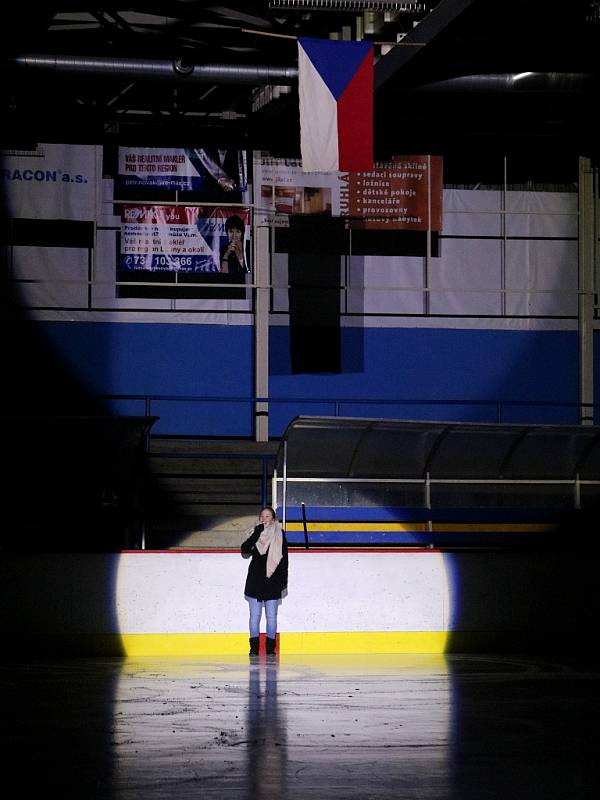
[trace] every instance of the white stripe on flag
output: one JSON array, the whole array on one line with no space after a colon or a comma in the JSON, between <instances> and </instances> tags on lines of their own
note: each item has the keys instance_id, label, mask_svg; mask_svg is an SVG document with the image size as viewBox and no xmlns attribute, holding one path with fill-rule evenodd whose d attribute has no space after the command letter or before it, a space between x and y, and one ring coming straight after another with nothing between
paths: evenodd
<instances>
[{"instance_id":1,"label":"white stripe on flag","mask_svg":"<svg viewBox=\"0 0 600 800\"><path fill-rule=\"evenodd\" d=\"M306 54L300 44L298 48L299 66L299 96L302 169L305 172L329 172L338 170L339 158L337 116L337 103L331 92Z\"/></svg>"}]
</instances>

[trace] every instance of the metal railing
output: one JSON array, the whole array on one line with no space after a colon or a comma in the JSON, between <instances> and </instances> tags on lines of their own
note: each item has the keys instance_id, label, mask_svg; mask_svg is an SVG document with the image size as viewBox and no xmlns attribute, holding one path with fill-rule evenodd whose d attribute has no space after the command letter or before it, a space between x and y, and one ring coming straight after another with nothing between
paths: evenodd
<instances>
[{"instance_id":1,"label":"metal railing","mask_svg":"<svg viewBox=\"0 0 600 800\"><path fill-rule=\"evenodd\" d=\"M348 417L357 416L356 412L349 413L346 406L363 407L384 406L389 407L398 406L436 409L435 417L425 415L417 419L442 419L438 411L443 407L451 414L453 409L483 410L487 413L470 417L453 415L446 421L491 422L521 424L548 423L548 419L534 413L526 421L520 418L510 419L510 410L554 411L558 417L553 424L579 424L579 412L583 407L600 417L600 403L585 404L575 401L510 400L439 399L374 397L364 398L358 397L352 398L312 397L296 396L288 397L272 396L268 397L221 395L214 396L173 394L101 394L96 397L102 401L121 403L133 402L142 404L144 415L157 415L156 403L198 403L199 407L209 404L237 404L247 407L250 418L256 403L265 403L272 406L292 406L296 408L313 406L328 407L329 413L318 412L320 416ZM393 414L390 418L407 419L405 415ZM218 435L227 436L240 436L223 431ZM300 414L300 410L294 410L293 416ZM160 424L154 428L154 433L158 432ZM195 434L190 435L211 435L207 433ZM374 414L366 413L369 418Z\"/></svg>"},{"instance_id":2,"label":"metal railing","mask_svg":"<svg viewBox=\"0 0 600 800\"><path fill-rule=\"evenodd\" d=\"M339 484L394 486L422 486L422 505L411 504L405 507L413 512L416 508L434 513L419 522L427 524L429 533L433 533L435 508L432 502L432 486L465 486L475 488L480 486L495 487L500 493L503 488L518 487L569 487L573 505L556 507L550 506L536 506L533 498L528 510L534 509L553 512L563 512L567 509L580 512L582 505L582 488L593 486L600 487L600 480L581 479L578 475L570 479L488 479L432 478L428 472L424 477L414 478L370 478L328 477L289 477L287 473L287 442L284 440L284 452L281 476L275 468L272 480L273 507L282 509L282 526L286 529L289 508L301 509L304 534L304 548L309 549L309 542L306 506L319 507L309 502L305 502L306 497L301 501L289 502L288 493L289 484ZM487 512L496 510L497 506L486 506L479 509L483 518ZM464 505L469 511L474 506ZM462 507L452 507L455 512Z\"/></svg>"},{"instance_id":3,"label":"metal railing","mask_svg":"<svg viewBox=\"0 0 600 800\"><path fill-rule=\"evenodd\" d=\"M467 486L471 487L484 486L506 487L515 486L523 487L540 486L566 486L571 487L573 498L573 508L577 509L581 508L581 488L585 486L600 486L600 480L582 479L578 476L570 479L506 479L501 478L487 479L432 478L428 472L425 477L413 478L385 478L313 477L287 477L287 468L284 460L282 477L274 473L272 494L275 502L283 508L285 518L287 495L287 484L294 483L308 484L312 483L323 484L339 484L392 485L423 486L423 503L421 507L425 509L432 509L431 498L431 488L436 485L451 486ZM280 484L282 490L280 503L278 490Z\"/></svg>"}]
</instances>

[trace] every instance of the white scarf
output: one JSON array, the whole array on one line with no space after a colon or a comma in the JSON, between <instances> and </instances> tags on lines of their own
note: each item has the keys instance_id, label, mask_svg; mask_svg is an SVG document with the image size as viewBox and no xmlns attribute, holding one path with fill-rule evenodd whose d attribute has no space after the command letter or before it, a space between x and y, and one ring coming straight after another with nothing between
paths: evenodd
<instances>
[{"instance_id":1,"label":"white scarf","mask_svg":"<svg viewBox=\"0 0 600 800\"><path fill-rule=\"evenodd\" d=\"M282 529L281 524L275 520L273 522L264 527L255 545L259 553L263 555L268 551L266 566L266 571L267 579L271 577L282 559L283 539ZM251 536L254 529L252 529Z\"/></svg>"}]
</instances>

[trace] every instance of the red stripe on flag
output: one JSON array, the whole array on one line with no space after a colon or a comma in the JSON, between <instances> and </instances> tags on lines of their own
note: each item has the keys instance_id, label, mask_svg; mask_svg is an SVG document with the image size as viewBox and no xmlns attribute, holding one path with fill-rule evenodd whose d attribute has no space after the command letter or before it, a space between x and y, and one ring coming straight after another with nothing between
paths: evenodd
<instances>
[{"instance_id":1,"label":"red stripe on flag","mask_svg":"<svg viewBox=\"0 0 600 800\"><path fill-rule=\"evenodd\" d=\"M369 171L373 169L373 57L372 48L367 54L352 80L345 89L338 102L338 125L339 171Z\"/></svg>"}]
</instances>

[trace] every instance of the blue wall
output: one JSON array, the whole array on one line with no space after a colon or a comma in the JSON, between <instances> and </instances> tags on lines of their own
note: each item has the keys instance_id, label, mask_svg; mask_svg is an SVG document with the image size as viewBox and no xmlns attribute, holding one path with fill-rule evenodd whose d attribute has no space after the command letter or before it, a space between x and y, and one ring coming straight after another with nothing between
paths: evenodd
<instances>
[{"instance_id":1,"label":"blue wall","mask_svg":"<svg viewBox=\"0 0 600 800\"><path fill-rule=\"evenodd\" d=\"M279 435L291 418L300 413L373 417L504 422L578 423L578 337L576 332L522 332L444 329L342 329L342 359L344 371L339 375L292 375L289 357L289 332L286 327L271 328L271 397L291 401L273 404L270 415L272 435ZM339 403L322 402L325 398L337 398ZM353 368L362 358L362 369L357 371ZM363 402L341 402L358 399Z\"/></svg>"},{"instance_id":2,"label":"blue wall","mask_svg":"<svg viewBox=\"0 0 600 800\"><path fill-rule=\"evenodd\" d=\"M578 423L578 332L531 332L394 328L342 329L343 373L326 375L294 375L291 371L288 327L273 326L270 331L270 435L278 437L296 414L312 414L454 420L559 423ZM150 412L161 417L152 432L161 434L248 437L253 435L253 331L251 326L107 323L40 323L44 334L65 363L93 394L160 396L164 399L152 399ZM123 414L145 414L144 399L109 402L110 410Z\"/></svg>"},{"instance_id":3,"label":"blue wall","mask_svg":"<svg viewBox=\"0 0 600 800\"><path fill-rule=\"evenodd\" d=\"M164 398L151 400L150 413L161 417L151 431L156 434L183 435L218 435L232 437L251 436L253 423L253 334L251 326L105 323L70 323L43 323L44 334L69 368L78 375L90 392L101 395L160 395ZM146 410L144 399L125 401L111 401L107 404L112 412L120 414L145 414Z\"/></svg>"}]
</instances>

